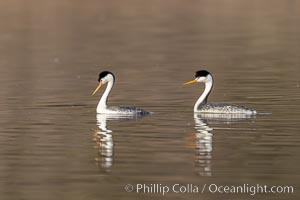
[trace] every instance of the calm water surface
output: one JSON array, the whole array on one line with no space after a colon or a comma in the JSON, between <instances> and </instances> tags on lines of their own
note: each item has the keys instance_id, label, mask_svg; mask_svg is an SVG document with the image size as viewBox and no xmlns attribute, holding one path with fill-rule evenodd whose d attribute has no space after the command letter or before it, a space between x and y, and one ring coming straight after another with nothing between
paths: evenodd
<instances>
[{"instance_id":1,"label":"calm water surface","mask_svg":"<svg viewBox=\"0 0 300 200\"><path fill-rule=\"evenodd\" d=\"M72 1L22 1L15 0L0 2L0 110L0 200L69 199L74 200L125 199L299 199L299 160L300 68L300 25L299 1L267 1L179 1L92 1L86 2ZM219 185L290 185L294 187L294 194L258 194L253 197L249 194L212 194L207 191L202 194L185 193L181 194L169 193L164 196L157 194L127 193L124 189L125 184L159 184L171 186L177 183L184 185L189 184L200 186L213 183ZM183 82L193 79L195 71L205 68L214 74L215 85L209 100L241 104L255 109L262 114L249 118L226 116L194 115L192 107L205 86L199 85L182 86ZM117 79L109 103L113 105L128 105L140 107L155 114L140 118L130 118L96 115L95 110L100 95L90 96L97 84L98 73L103 70L113 71Z\"/></svg>"}]
</instances>

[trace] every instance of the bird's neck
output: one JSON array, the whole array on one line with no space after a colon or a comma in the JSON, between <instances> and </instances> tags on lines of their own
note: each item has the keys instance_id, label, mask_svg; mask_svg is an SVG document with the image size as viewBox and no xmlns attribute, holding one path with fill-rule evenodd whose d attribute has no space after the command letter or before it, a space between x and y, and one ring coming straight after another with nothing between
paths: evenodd
<instances>
[{"instance_id":1,"label":"bird's neck","mask_svg":"<svg viewBox=\"0 0 300 200\"><path fill-rule=\"evenodd\" d=\"M97 112L99 113L107 108L107 104L109 93L110 93L112 89L114 84L114 80L110 81L109 81L107 85L106 89L101 98L99 101L97 108Z\"/></svg>"},{"instance_id":2,"label":"bird's neck","mask_svg":"<svg viewBox=\"0 0 300 200\"><path fill-rule=\"evenodd\" d=\"M195 104L194 108L194 112L197 112L200 105L206 104L207 102L208 97L212 89L213 85L213 79L208 80L210 81L205 82L205 89L204 91L198 99Z\"/></svg>"}]
</instances>

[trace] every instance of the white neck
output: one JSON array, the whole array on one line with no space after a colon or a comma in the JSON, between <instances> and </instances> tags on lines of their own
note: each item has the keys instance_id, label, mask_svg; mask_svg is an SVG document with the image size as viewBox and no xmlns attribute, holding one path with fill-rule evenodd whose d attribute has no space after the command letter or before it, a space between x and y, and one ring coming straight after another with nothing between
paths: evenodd
<instances>
[{"instance_id":1,"label":"white neck","mask_svg":"<svg viewBox=\"0 0 300 200\"><path fill-rule=\"evenodd\" d=\"M197 112L200 105L202 104L206 104L207 102L208 95L209 95L211 90L212 90L213 85L213 81L212 77L210 78L206 81L205 82L205 89L203 93L201 95L196 102L194 106L194 112Z\"/></svg>"},{"instance_id":2,"label":"white neck","mask_svg":"<svg viewBox=\"0 0 300 200\"><path fill-rule=\"evenodd\" d=\"M100 100L99 101L97 108L97 113L101 113L101 111L106 110L107 106L107 104L108 96L113 87L114 83L114 82L113 78L112 80L109 80L105 91L102 96Z\"/></svg>"}]
</instances>

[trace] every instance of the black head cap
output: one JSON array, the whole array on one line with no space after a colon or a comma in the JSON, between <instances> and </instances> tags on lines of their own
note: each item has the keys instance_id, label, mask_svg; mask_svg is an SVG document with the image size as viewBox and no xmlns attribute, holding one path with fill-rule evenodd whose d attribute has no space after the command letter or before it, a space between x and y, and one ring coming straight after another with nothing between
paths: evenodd
<instances>
[{"instance_id":1,"label":"black head cap","mask_svg":"<svg viewBox=\"0 0 300 200\"><path fill-rule=\"evenodd\" d=\"M100 80L109 74L110 74L115 78L114 74L112 72L106 71L104 71L99 74L98 82L100 82Z\"/></svg>"},{"instance_id":2,"label":"black head cap","mask_svg":"<svg viewBox=\"0 0 300 200\"><path fill-rule=\"evenodd\" d=\"M200 77L205 77L210 74L208 71L204 70L198 70L200 71L196 71L195 76L195 78Z\"/></svg>"}]
</instances>

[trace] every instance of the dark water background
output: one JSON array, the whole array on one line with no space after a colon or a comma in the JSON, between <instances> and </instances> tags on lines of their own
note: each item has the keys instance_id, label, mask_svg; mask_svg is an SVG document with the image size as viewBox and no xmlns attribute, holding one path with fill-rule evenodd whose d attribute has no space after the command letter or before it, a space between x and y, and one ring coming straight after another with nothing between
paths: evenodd
<instances>
[{"instance_id":1,"label":"dark water background","mask_svg":"<svg viewBox=\"0 0 300 200\"><path fill-rule=\"evenodd\" d=\"M300 2L295 0L238 0L140 1L136 0L116 1L61 1L14 0L0 2L0 200L69 199L76 200L123 199L299 199L299 160L300 68ZM249 195L211 194L207 192L203 194L139 194L125 192L124 185L138 183L172 185L176 183L200 185L214 183L220 185L262 184L273 185L294 185L294 194L265 194ZM193 104L203 89L203 85L182 86L183 82L193 79L195 71L204 68L214 74L215 86L209 100L230 102L247 106L270 115L260 115L250 119L217 120L193 114ZM98 73L104 70L113 71L117 78L109 103L113 105L132 105L154 112L152 116L136 119L116 119L105 116L96 118L95 109L99 96L89 96L97 84ZM100 137L95 137L96 132Z\"/></svg>"}]
</instances>

